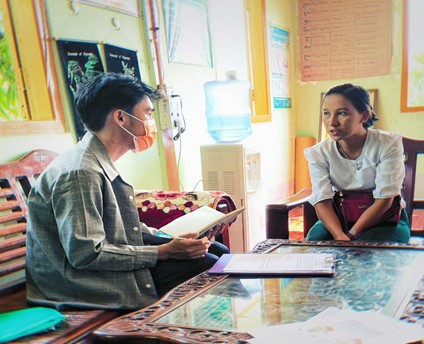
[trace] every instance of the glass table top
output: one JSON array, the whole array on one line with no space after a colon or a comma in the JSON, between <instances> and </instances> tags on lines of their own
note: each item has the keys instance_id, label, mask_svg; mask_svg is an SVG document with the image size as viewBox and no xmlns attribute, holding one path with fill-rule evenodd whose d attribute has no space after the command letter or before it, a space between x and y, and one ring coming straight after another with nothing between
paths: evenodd
<instances>
[{"instance_id":1,"label":"glass table top","mask_svg":"<svg viewBox=\"0 0 424 344\"><path fill-rule=\"evenodd\" d=\"M268 276L243 277L235 275L210 275L205 272L175 288L155 304L112 320L94 331L94 337L98 342L119 341L128 343L192 343L207 342L237 344L244 343L250 338L249 330L275 325L305 321L329 307L359 311L374 310L399 320L418 323L424 326L424 246L419 246L369 242L296 242L280 239L268 239L258 244L251 252L261 254L298 253L335 253L337 261L335 275L330 277L304 276L300 277Z\"/></svg>"},{"instance_id":2,"label":"glass table top","mask_svg":"<svg viewBox=\"0 0 424 344\"><path fill-rule=\"evenodd\" d=\"M424 273L424 251L358 247L290 246L282 246L269 254L288 253L336 253L337 261L335 277L319 277L247 278L232 276L156 320L160 324L171 324L179 326L201 326L205 328L211 328L241 331L273 325L304 321L329 307L359 311L376 310L392 317L400 317L402 312Z\"/></svg>"}]
</instances>

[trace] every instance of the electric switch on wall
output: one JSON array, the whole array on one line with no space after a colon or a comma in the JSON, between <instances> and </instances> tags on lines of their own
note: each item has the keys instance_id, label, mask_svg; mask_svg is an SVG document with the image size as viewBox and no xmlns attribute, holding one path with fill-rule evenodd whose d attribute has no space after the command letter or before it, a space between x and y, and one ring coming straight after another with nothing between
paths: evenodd
<instances>
[{"instance_id":1,"label":"electric switch on wall","mask_svg":"<svg viewBox=\"0 0 424 344\"><path fill-rule=\"evenodd\" d=\"M167 94L158 101L158 109L159 113L160 125L161 129L164 130L168 129L177 130L178 134L178 138L180 133L184 132L185 128L185 124L182 112L182 106L181 97L178 95L173 95Z\"/></svg>"},{"instance_id":2,"label":"electric switch on wall","mask_svg":"<svg viewBox=\"0 0 424 344\"><path fill-rule=\"evenodd\" d=\"M171 129L173 128L171 118L170 109L169 96L165 96L158 100L158 108L159 114L160 126L162 130Z\"/></svg>"},{"instance_id":3,"label":"electric switch on wall","mask_svg":"<svg viewBox=\"0 0 424 344\"><path fill-rule=\"evenodd\" d=\"M183 127L182 126L183 121L182 118L182 114L181 97L178 95L172 95L170 98L170 103L169 101L170 107L170 114L172 122L173 128Z\"/></svg>"}]
</instances>

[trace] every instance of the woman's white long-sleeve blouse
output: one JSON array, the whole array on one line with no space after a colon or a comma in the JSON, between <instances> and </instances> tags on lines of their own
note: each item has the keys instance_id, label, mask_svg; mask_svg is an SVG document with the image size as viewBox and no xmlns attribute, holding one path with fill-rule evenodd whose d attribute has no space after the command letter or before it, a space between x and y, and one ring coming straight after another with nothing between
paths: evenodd
<instances>
[{"instance_id":1,"label":"woman's white long-sleeve blouse","mask_svg":"<svg viewBox=\"0 0 424 344\"><path fill-rule=\"evenodd\" d=\"M304 154L308 161L313 191L309 201L313 205L321 201L333 198L335 190L364 190L373 191L374 198L387 198L400 195L405 173L402 138L400 134L374 129L367 129L367 137L361 155L355 160L345 159L338 151L336 142L330 138L304 150Z\"/></svg>"}]
</instances>

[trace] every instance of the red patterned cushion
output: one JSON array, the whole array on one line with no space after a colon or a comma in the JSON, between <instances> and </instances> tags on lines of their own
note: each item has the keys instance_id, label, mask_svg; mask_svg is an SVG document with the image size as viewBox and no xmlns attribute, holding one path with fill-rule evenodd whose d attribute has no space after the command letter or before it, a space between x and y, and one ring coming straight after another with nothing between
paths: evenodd
<instances>
[{"instance_id":1,"label":"red patterned cushion","mask_svg":"<svg viewBox=\"0 0 424 344\"><path fill-rule=\"evenodd\" d=\"M202 206L208 205L216 210L220 204L225 204L229 212L235 210L236 206L231 196L221 191L209 191L187 192L164 191L140 191L136 193L136 201L139 213L140 221L151 227L160 228L177 218L185 214L195 210Z\"/></svg>"}]
</instances>

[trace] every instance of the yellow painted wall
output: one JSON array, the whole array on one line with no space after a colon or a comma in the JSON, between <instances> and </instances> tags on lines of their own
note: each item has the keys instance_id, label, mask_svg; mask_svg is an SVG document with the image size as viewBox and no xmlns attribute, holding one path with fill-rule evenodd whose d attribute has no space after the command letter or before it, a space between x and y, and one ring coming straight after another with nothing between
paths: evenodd
<instances>
[{"instance_id":1,"label":"yellow painted wall","mask_svg":"<svg viewBox=\"0 0 424 344\"><path fill-rule=\"evenodd\" d=\"M143 81L155 87L156 82L151 67L151 57L146 45L144 26L141 18L94 6L86 5L76 2L79 11L77 15L71 11L68 0L47 0L48 15L52 34L55 40L60 39L70 39L106 43L137 51L141 76ZM158 147L156 143L151 149L140 154L129 152L123 157L117 163L124 177L137 188L156 189L162 189L164 175L161 171L161 160ZM62 83L62 96L67 107L68 120L72 122L70 100L67 92L66 85ZM61 81L65 80L60 67L58 75L62 75ZM113 20L119 24L119 31L113 24ZM56 60L59 68L60 62L57 56Z\"/></svg>"},{"instance_id":2,"label":"yellow painted wall","mask_svg":"<svg viewBox=\"0 0 424 344\"><path fill-rule=\"evenodd\" d=\"M338 84L349 82L360 84L369 89L378 89L377 110L377 114L380 119L376 124L377 128L398 132L406 136L420 139L424 139L424 113L401 113L400 108L401 75L402 53L402 22L403 24L402 0L393 0L393 47L392 66L390 74L385 76L313 82L305 83L300 82L299 72L297 64L297 77L294 86L296 105L296 111L297 123L296 127L297 135L302 136L316 136L318 132L318 128L320 111L320 94L332 86Z\"/></svg>"},{"instance_id":3,"label":"yellow painted wall","mask_svg":"<svg viewBox=\"0 0 424 344\"><path fill-rule=\"evenodd\" d=\"M417 139L424 139L424 112L406 113L402 113L400 109L401 82L402 64L402 36L403 14L403 0L392 0L392 6L393 16L392 21L393 25L392 42L393 42L392 53L392 67L389 75L374 77L312 82L304 83L300 82L299 64L296 65L296 77L293 86L295 103L296 131L296 136L309 136L318 137L320 116L320 94L332 86L338 84L349 82L360 84L369 89L378 89L377 106L377 114L380 120L376 123L375 127L380 129L397 132L405 136ZM417 179L421 186L416 189L417 197L424 197L424 158L419 158ZM294 27L297 35L297 20ZM295 11L292 16L297 18Z\"/></svg>"},{"instance_id":4,"label":"yellow painted wall","mask_svg":"<svg viewBox=\"0 0 424 344\"><path fill-rule=\"evenodd\" d=\"M46 0L46 4L51 34L54 39L76 40L107 43L138 51L139 65L143 81L155 86L156 82L152 68L152 61L148 47L148 43L145 39L144 23L141 18L106 9L74 2L79 12L75 14L71 9L69 0ZM64 103L67 123L71 129L71 133L61 134L48 134L16 136L10 136L0 135L0 161L9 161L35 148L43 148L61 152L74 145L75 140L71 102L58 54L55 56L58 74L61 81L61 94ZM136 155L131 152L127 153L123 158L119 160L118 165L124 177L137 188L154 189L163 189L163 181L167 171L162 171L161 166L163 160L156 143L150 150ZM118 31L112 23L113 17L121 24Z\"/></svg>"},{"instance_id":5,"label":"yellow painted wall","mask_svg":"<svg viewBox=\"0 0 424 344\"><path fill-rule=\"evenodd\" d=\"M183 110L187 125L187 129L182 135L182 140L176 143L177 154L180 160L179 164L182 189L190 190L197 185L197 191L202 187L201 178L200 145L214 143L207 133L203 84L209 81L218 80L225 80L227 71L235 71L238 79L247 80L249 73L246 34L246 20L243 0L214 0L209 3L209 11L214 61L214 68L210 68L174 63L168 63L164 29L161 32L161 50L165 68L165 83L171 86L176 94L181 96L183 104ZM271 122L259 123L252 124L252 135L243 142L247 145L261 151L262 169L262 182L264 195L263 202L268 202L284 196L292 192L293 185L293 167L292 163L294 152L289 148L294 145L295 122L292 109L273 110ZM265 3L268 18L267 25L272 24L287 30L292 34L292 17L294 2L288 1L269 0ZM294 62L294 50L291 48L291 58ZM161 29L164 21L161 21Z\"/></svg>"},{"instance_id":6,"label":"yellow painted wall","mask_svg":"<svg viewBox=\"0 0 424 344\"><path fill-rule=\"evenodd\" d=\"M227 71L235 71L238 79L245 80L249 77L249 63L247 46L245 0L214 0L209 2L209 12L214 62L214 68L202 67L168 62L164 31L160 31L161 35L161 48L165 69L165 82L172 87L175 93L181 95L187 127L180 141L176 142L176 148L179 164L181 186L183 190L203 189L201 169L200 148L201 144L214 144L207 132L203 83L215 80L225 80ZM252 135L243 141L246 147L261 152L261 190L248 196L249 230L252 244L265 239L265 205L293 193L294 163L295 120L292 109L272 110L272 122L252 123ZM290 32L290 40L295 41L292 30L294 1L266 0L267 31L270 23ZM290 53L291 61L295 61L294 50L291 44ZM295 64L291 64L293 74Z\"/></svg>"},{"instance_id":7,"label":"yellow painted wall","mask_svg":"<svg viewBox=\"0 0 424 344\"><path fill-rule=\"evenodd\" d=\"M419 138L424 138L423 129L424 113L400 113L400 90L402 30L402 0L393 0L393 61L390 75L378 77L305 83L300 82L299 67L297 60L297 0L266 0L267 28L271 24L288 31L290 35L290 62L292 101L292 108L272 110L272 122L252 124L253 133L245 142L261 151L262 169L262 200L264 204L292 193L294 181L294 144L296 136L318 136L320 94L334 84L350 81L361 84L368 88L378 88L378 111L380 115L379 128L396 131L408 136ZM183 109L187 124L187 130L176 144L182 188L189 190L198 185L197 189L201 188L200 145L213 142L207 134L203 83L217 79L224 80L226 71L235 70L239 79L247 79L249 67L246 36L246 21L243 0L215 0L210 2L210 18L213 50L215 62L214 68L200 67L168 62L166 42L161 10L157 11L160 16L161 51L165 69L165 80L183 100ZM99 41L138 50L141 72L144 80L152 84L156 83L149 48L149 42L144 40L145 30L143 19L113 11L75 2L79 8L78 16L72 12L68 0L46 0L52 35L56 38ZM137 155L129 153L119 162L119 167L127 179L138 188L159 189L163 187L162 176L167 173L162 168L161 153L156 144L151 150ZM0 135L0 162L7 161L33 148L45 148L61 152L75 143L72 133L62 134L11 136ZM68 121L72 122L69 99L65 90L66 85L62 84L61 89ZM121 26L119 31L112 26L112 18L117 18ZM59 61L56 56L60 76L62 76Z\"/></svg>"}]
</instances>

